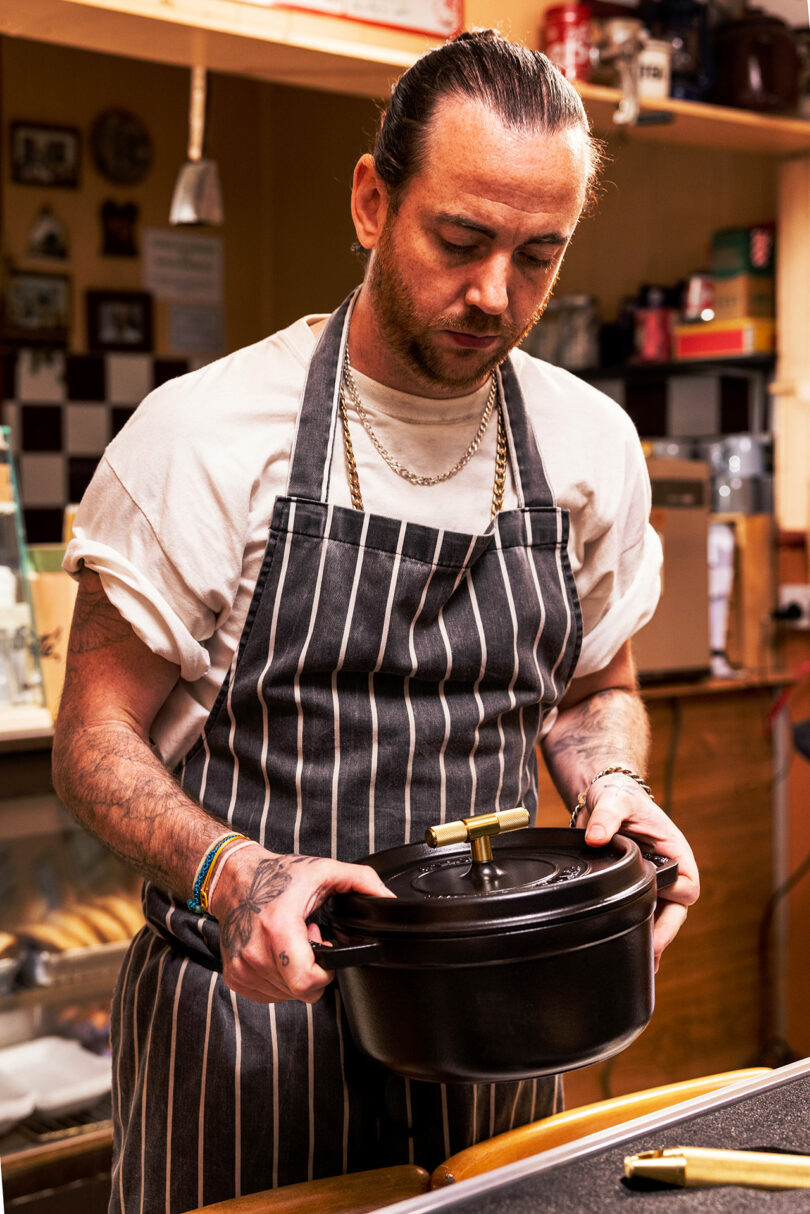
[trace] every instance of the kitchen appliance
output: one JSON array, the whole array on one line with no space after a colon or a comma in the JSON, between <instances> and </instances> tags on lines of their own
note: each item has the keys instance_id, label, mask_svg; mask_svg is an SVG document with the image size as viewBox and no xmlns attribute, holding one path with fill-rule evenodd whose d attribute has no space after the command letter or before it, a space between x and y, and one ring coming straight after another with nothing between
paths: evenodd
<instances>
[{"instance_id":1,"label":"kitchen appliance","mask_svg":"<svg viewBox=\"0 0 810 1214\"><path fill-rule=\"evenodd\" d=\"M633 649L640 676L648 681L677 675L695 677L707 673L710 665L709 628L708 537L710 498L710 472L708 463L696 460L652 456L647 460L652 489L651 523L661 539L663 551L662 593L654 616L633 638Z\"/></svg>"},{"instance_id":2,"label":"kitchen appliance","mask_svg":"<svg viewBox=\"0 0 810 1214\"><path fill-rule=\"evenodd\" d=\"M714 100L722 104L765 113L793 113L797 111L799 96L800 64L796 41L786 23L774 16L754 10L740 19L720 24L713 33L715 74Z\"/></svg>"},{"instance_id":3,"label":"kitchen appliance","mask_svg":"<svg viewBox=\"0 0 810 1214\"><path fill-rule=\"evenodd\" d=\"M440 825L428 830L425 841L387 850L364 859L396 895L394 899L352 893L333 896L324 907L323 931L335 946L312 944L320 965L337 970L340 992L354 1039L362 1050L395 1072L422 1080L471 1082L512 1080L559 1072L605 1059L627 1046L649 1022L654 1003L652 925L657 888L675 879L677 865L660 857L645 858L635 842L619 834L602 849L586 846L582 830L525 828L529 814L521 808Z\"/></svg>"}]
</instances>

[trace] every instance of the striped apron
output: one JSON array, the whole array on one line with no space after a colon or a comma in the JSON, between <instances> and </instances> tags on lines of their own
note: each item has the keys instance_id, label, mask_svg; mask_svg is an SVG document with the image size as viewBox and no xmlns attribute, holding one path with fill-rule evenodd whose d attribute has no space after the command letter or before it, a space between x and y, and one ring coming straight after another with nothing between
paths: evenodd
<instances>
[{"instance_id":1,"label":"striped apron","mask_svg":"<svg viewBox=\"0 0 810 1214\"><path fill-rule=\"evenodd\" d=\"M287 496L275 502L266 551L236 655L199 739L177 770L183 787L218 820L278 853L309 853L348 861L422 837L429 824L522 804L534 813L537 801L536 741L543 716L561 698L574 670L581 641L581 617L567 552L568 513L554 505L511 363L498 373L518 509L501 512L482 534L467 535L331 505L329 475L338 426L338 390L349 317L349 300L330 319L313 356L298 417ZM429 1168L469 1144L554 1111L554 1080L474 1085L406 1081L360 1055L350 1038L335 983L314 1007L298 1002L262 1005L233 994L217 971L219 931L215 919L192 916L181 902L150 883L144 891L148 925L134 942L119 978L113 1007L115 1157L111 1211L175 1213L277 1185L407 1161Z\"/></svg>"}]
</instances>

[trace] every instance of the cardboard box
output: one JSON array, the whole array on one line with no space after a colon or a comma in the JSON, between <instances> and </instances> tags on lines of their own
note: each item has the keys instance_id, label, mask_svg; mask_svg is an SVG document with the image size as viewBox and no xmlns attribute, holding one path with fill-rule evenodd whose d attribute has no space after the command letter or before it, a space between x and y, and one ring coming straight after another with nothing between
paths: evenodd
<instances>
[{"instance_id":1,"label":"cardboard box","mask_svg":"<svg viewBox=\"0 0 810 1214\"><path fill-rule=\"evenodd\" d=\"M729 278L713 278L713 307L715 321L735 321L746 318L772 319L775 314L775 295L773 275L764 276L745 273Z\"/></svg>"},{"instance_id":2,"label":"cardboard box","mask_svg":"<svg viewBox=\"0 0 810 1214\"><path fill-rule=\"evenodd\" d=\"M713 359L774 352L775 346L775 323L769 320L748 318L732 321L718 321L674 326L674 359Z\"/></svg>"},{"instance_id":3,"label":"cardboard box","mask_svg":"<svg viewBox=\"0 0 810 1214\"><path fill-rule=\"evenodd\" d=\"M730 228L715 232L712 238L710 267L713 278L731 278L744 274L751 274L763 277L773 276L775 264L775 224L764 223L745 228Z\"/></svg>"}]
</instances>

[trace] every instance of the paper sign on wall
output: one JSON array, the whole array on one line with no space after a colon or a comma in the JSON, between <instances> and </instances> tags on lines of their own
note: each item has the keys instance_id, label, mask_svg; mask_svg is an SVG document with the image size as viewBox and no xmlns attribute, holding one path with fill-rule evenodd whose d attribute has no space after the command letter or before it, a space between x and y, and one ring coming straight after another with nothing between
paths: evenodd
<instances>
[{"instance_id":1,"label":"paper sign on wall","mask_svg":"<svg viewBox=\"0 0 810 1214\"><path fill-rule=\"evenodd\" d=\"M245 0L266 7L300 8L329 15L412 31L449 37L458 32L463 25L463 0Z\"/></svg>"},{"instance_id":2,"label":"paper sign on wall","mask_svg":"<svg viewBox=\"0 0 810 1214\"><path fill-rule=\"evenodd\" d=\"M223 288L223 243L221 237L177 231L173 229L146 228L143 234L142 251L143 285L156 299L210 305L222 304Z\"/></svg>"}]
</instances>

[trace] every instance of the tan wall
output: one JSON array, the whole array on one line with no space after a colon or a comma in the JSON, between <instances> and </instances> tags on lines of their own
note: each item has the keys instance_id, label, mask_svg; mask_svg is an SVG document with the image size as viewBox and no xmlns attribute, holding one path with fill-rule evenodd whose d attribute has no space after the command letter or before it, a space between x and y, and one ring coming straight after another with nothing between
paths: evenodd
<instances>
[{"instance_id":1,"label":"tan wall","mask_svg":"<svg viewBox=\"0 0 810 1214\"><path fill-rule=\"evenodd\" d=\"M370 101L268 84L218 74L210 80L207 150L219 165L224 200L225 308L228 350L247 343L304 312L330 307L343 296L360 275L359 264L349 251L352 235L348 206L352 167L375 127L377 110ZM184 69L8 38L0 44L4 154L9 123L18 119L78 127L83 139L80 189L48 189L11 183L5 168L0 196L4 259L15 268L69 274L73 281L74 312L70 343L73 350L86 350L85 295L86 288L138 289L142 286L140 258L102 257L99 209L104 200L133 201L140 207L139 231L146 226L166 227L173 184L185 157L189 73ZM111 185L95 170L86 142L94 117L112 105L133 111L145 122L154 143L153 166L143 182L130 188ZM46 202L69 230L71 246L69 261L33 260L26 255L27 235L38 212ZM156 352L167 353L166 310L156 308Z\"/></svg>"},{"instance_id":2,"label":"tan wall","mask_svg":"<svg viewBox=\"0 0 810 1214\"><path fill-rule=\"evenodd\" d=\"M378 105L365 99L217 75L211 79L208 149L219 165L225 204L225 306L228 349L245 344L304 313L332 308L360 276L360 265L350 251L353 234L349 213L350 176L357 157L370 145L378 119ZM24 256L28 228L46 200L70 229L73 251L67 269L74 279L75 319L70 346L85 349L84 290L89 287L136 289L141 285L139 260L100 257L99 205L107 197L136 201L141 209L140 225L166 226L173 183L185 155L188 74L185 69L8 38L2 41L2 105L4 133L15 118L79 126L85 139L95 115L110 105L131 109L146 122L155 143L154 167L141 185L129 189L112 186L97 174L85 145L80 190L49 190L11 184L4 172L1 196L5 255L18 268L57 269L57 263L33 263ZM776 209L776 165L768 157L614 139L610 142L604 194L596 215L584 220L568 255L557 291L583 291L599 295L603 319L613 316L623 295L635 292L642 281L673 282L706 264L707 243L714 228L773 217ZM158 308L157 352L166 352L165 316ZM519 5L504 28L520 34Z\"/></svg>"}]
</instances>

